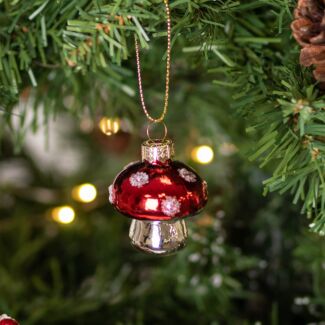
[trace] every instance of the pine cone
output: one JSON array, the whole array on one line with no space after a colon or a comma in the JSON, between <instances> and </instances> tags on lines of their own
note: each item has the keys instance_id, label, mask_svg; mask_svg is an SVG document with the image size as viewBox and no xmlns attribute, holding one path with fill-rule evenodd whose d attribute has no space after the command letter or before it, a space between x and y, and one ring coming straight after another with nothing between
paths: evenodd
<instances>
[{"instance_id":1,"label":"pine cone","mask_svg":"<svg viewBox=\"0 0 325 325\"><path fill-rule=\"evenodd\" d=\"M292 22L291 27L294 37L299 44L303 47L300 53L300 64L307 67L315 64L314 78L322 83L325 82L325 0L299 0L297 7L294 12L295 20Z\"/></svg>"}]
</instances>

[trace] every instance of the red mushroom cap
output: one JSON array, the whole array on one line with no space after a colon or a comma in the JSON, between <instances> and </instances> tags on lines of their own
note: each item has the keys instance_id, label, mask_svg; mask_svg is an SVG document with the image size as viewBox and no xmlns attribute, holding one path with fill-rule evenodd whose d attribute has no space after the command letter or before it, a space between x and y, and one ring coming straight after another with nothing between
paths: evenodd
<instances>
[{"instance_id":1,"label":"red mushroom cap","mask_svg":"<svg viewBox=\"0 0 325 325\"><path fill-rule=\"evenodd\" d=\"M0 325L19 325L19 323L14 319L5 314L1 315L0 316Z\"/></svg>"},{"instance_id":2,"label":"red mushroom cap","mask_svg":"<svg viewBox=\"0 0 325 325\"><path fill-rule=\"evenodd\" d=\"M178 161L169 160L163 162L157 161L154 163L149 163L148 161L138 162L128 166L117 176L112 186L110 186L110 200L119 212L127 216L135 219L161 221L188 217L197 214L205 205L207 201L207 185L193 169Z\"/></svg>"}]
</instances>

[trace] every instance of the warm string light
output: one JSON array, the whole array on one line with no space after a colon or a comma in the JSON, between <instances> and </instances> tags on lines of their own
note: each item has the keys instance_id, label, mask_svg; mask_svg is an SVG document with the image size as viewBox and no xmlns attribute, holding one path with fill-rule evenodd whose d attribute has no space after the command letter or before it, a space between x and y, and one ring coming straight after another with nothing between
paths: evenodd
<instances>
[{"instance_id":1,"label":"warm string light","mask_svg":"<svg viewBox=\"0 0 325 325\"><path fill-rule=\"evenodd\" d=\"M91 202L95 200L97 196L97 190L95 186L89 183L85 183L80 185L73 188L72 192L72 196L75 200L83 203L87 203ZM67 205L59 206L52 209L50 213L53 220L59 223L64 224L68 224L72 223L75 219L76 215L75 211L72 206Z\"/></svg>"},{"instance_id":2,"label":"warm string light","mask_svg":"<svg viewBox=\"0 0 325 325\"><path fill-rule=\"evenodd\" d=\"M192 159L197 162L201 164L207 164L211 163L214 157L214 152L213 150L210 146L206 145L202 145L200 146L194 147L191 153Z\"/></svg>"},{"instance_id":3,"label":"warm string light","mask_svg":"<svg viewBox=\"0 0 325 325\"><path fill-rule=\"evenodd\" d=\"M85 183L85 184L80 185L73 188L72 193L72 197L77 201L85 203L89 203L95 200L97 196L97 190L95 186L89 183Z\"/></svg>"},{"instance_id":4,"label":"warm string light","mask_svg":"<svg viewBox=\"0 0 325 325\"><path fill-rule=\"evenodd\" d=\"M111 118L103 117L100 121L98 126L102 132L103 133L108 136L110 136L117 133L120 129L120 122L119 118Z\"/></svg>"},{"instance_id":5,"label":"warm string light","mask_svg":"<svg viewBox=\"0 0 325 325\"><path fill-rule=\"evenodd\" d=\"M74 209L70 206L66 205L67 206L62 206L52 209L51 214L53 220L59 223L64 224L68 224L73 222L75 218L75 213Z\"/></svg>"},{"instance_id":6,"label":"warm string light","mask_svg":"<svg viewBox=\"0 0 325 325\"><path fill-rule=\"evenodd\" d=\"M88 183L84 183L73 188L71 193L74 200L84 203L89 203L94 201L97 197L97 191L96 187L92 184ZM72 223L75 219L76 215L75 210L71 206L65 205L51 209L51 215L52 219L57 222L63 224L68 224ZM214 154L213 150L210 146L206 145L202 145L193 148L191 155L193 160L201 164L207 164L211 162L214 158ZM108 127L112 130L110 134L116 133L120 127L119 119L115 119L115 121L112 119L103 118L100 123L100 127L103 133L109 134L108 129L103 126ZM155 202L149 200L147 203L148 208L155 209Z\"/></svg>"}]
</instances>

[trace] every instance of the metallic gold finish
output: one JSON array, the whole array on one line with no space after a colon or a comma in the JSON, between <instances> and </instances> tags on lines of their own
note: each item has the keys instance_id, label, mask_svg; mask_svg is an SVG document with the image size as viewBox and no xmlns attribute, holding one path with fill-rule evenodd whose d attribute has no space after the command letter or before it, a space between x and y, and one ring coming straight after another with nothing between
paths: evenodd
<instances>
[{"instance_id":1,"label":"metallic gold finish","mask_svg":"<svg viewBox=\"0 0 325 325\"><path fill-rule=\"evenodd\" d=\"M141 105L146 116L150 121L158 123L163 121L167 112L168 107L169 93L170 72L171 56L171 20L169 4L169 0L164 0L165 5L166 9L167 21L167 43L166 66L166 72L165 93L164 106L162 114L157 118L153 118L149 113L147 109L145 104L142 84L141 69L139 49L137 38L135 36L135 43L136 57L137 69L139 89Z\"/></svg>"},{"instance_id":2,"label":"metallic gold finish","mask_svg":"<svg viewBox=\"0 0 325 325\"><path fill-rule=\"evenodd\" d=\"M132 245L138 249L147 253L159 255L169 255L183 248L186 244L188 234L186 225L184 220L170 221L143 221L134 219L131 224L129 234Z\"/></svg>"},{"instance_id":3,"label":"metallic gold finish","mask_svg":"<svg viewBox=\"0 0 325 325\"><path fill-rule=\"evenodd\" d=\"M161 162L165 162L170 159L171 159L174 154L174 146L172 141L168 139L166 140L148 140L142 143L141 151L142 155L142 160L145 160L151 163L154 163L158 161Z\"/></svg>"},{"instance_id":4,"label":"metallic gold finish","mask_svg":"<svg viewBox=\"0 0 325 325\"><path fill-rule=\"evenodd\" d=\"M153 140L150 135L150 132L151 128L153 125L159 123L157 122L152 122L148 124L147 129L147 136L149 140ZM163 142L166 138L168 133L166 124L163 121L161 122L164 128L164 135L162 139Z\"/></svg>"}]
</instances>

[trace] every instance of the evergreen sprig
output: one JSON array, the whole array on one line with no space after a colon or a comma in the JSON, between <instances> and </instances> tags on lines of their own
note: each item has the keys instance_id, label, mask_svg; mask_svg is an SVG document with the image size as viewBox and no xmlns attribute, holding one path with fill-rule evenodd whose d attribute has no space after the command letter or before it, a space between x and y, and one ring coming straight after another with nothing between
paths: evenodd
<instances>
[{"instance_id":1,"label":"evergreen sprig","mask_svg":"<svg viewBox=\"0 0 325 325\"><path fill-rule=\"evenodd\" d=\"M245 117L248 125L247 131L256 133L259 139L249 159L259 159L261 168L268 164L272 165L273 176L265 182L265 193L269 191L277 191L281 194L289 190L293 197L295 204L299 199L303 201L302 212L307 214L313 221L309 224L312 230L324 235L325 229L324 145L325 139L324 114L325 98L313 84L309 71L304 71L297 65L298 59L297 47L291 39L289 27L294 1L253 1L236 7L229 16L223 17L221 21L226 28L220 32L218 40L202 46L184 48L185 52L204 50L209 52L209 65L216 65L216 58L219 62L218 68L210 67L209 72L218 75L214 83L220 87L228 87L233 93L233 107L239 117Z\"/></svg>"},{"instance_id":2,"label":"evergreen sprig","mask_svg":"<svg viewBox=\"0 0 325 325\"><path fill-rule=\"evenodd\" d=\"M310 71L301 69L298 65L298 48L292 39L289 27L295 0L251 0L243 2L232 0L177 0L171 2L173 25L173 46L175 51L181 48L184 54L181 60L186 64L194 54L207 67L200 71L210 77L218 90L227 89L232 93L232 107L239 119L245 118L248 132L255 132L258 141L250 159L259 159L262 167L269 164L273 171L273 176L265 182L266 191L292 192L294 202L303 201L302 211L312 218L311 229L322 234L325 230L324 143L325 136L324 119L325 98L313 83ZM0 5L0 78L1 107L10 113L13 103L18 101L18 97L29 85L36 87L33 92L35 116L39 106L43 105L46 118L51 118L59 111L67 108L62 99L69 94L73 96L73 103L68 108L72 113L78 115L86 109L95 114L98 107L104 107L107 100L102 89L118 90L116 96L122 92L134 102L135 76L126 67L128 63L127 59L132 55L134 35L138 37L143 48L148 48L150 41L165 35L165 17L162 2L157 0L115 1L64 0L58 1L17 1L1 0ZM26 128L35 127L38 122L36 118ZM23 139L25 128L16 139ZM5 122L11 124L8 116Z\"/></svg>"}]
</instances>

